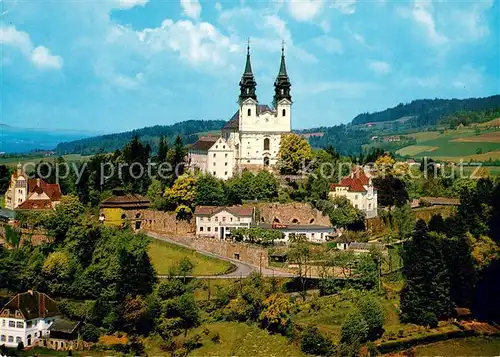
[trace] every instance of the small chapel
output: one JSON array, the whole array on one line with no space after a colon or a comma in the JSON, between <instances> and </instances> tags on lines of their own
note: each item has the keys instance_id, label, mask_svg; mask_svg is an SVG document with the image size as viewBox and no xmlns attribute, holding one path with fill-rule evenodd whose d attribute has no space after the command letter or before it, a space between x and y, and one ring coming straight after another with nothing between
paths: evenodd
<instances>
[{"instance_id":1,"label":"small chapel","mask_svg":"<svg viewBox=\"0 0 500 357\"><path fill-rule=\"evenodd\" d=\"M281 135L291 132L291 110L292 102L290 90L291 84L286 70L284 47L282 45L280 68L274 84L275 93L272 106L258 103L256 91L257 84L252 70L250 54L250 48L248 44L247 51L245 69L240 81L239 108L223 128L221 134L201 137L189 149L188 157L189 165L192 170L198 170L205 173L209 173L218 178L227 179L244 169L248 169L254 171L262 169L273 169L277 162L277 158L280 145Z\"/></svg>"}]
</instances>

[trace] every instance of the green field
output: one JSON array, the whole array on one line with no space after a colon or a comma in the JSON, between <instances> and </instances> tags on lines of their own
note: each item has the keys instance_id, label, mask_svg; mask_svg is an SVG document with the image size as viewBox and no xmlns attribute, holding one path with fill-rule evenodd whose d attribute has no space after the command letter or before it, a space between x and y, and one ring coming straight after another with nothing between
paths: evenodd
<instances>
[{"instance_id":1,"label":"green field","mask_svg":"<svg viewBox=\"0 0 500 357\"><path fill-rule=\"evenodd\" d=\"M423 132L412 134L417 140L417 144L405 147L397 151L398 155L420 158L425 156L443 160L452 160L456 161L462 158L466 161L473 160L482 161L486 161L490 158L494 160L500 158L500 142L486 142L482 141L474 142L468 142L452 141L457 139L498 132L498 129L482 129L479 133L473 128L465 128L457 130L445 130L442 132Z\"/></svg>"},{"instance_id":2,"label":"green field","mask_svg":"<svg viewBox=\"0 0 500 357\"><path fill-rule=\"evenodd\" d=\"M500 337L468 337L470 338L450 340L440 342L416 347L416 355L419 356L500 356Z\"/></svg>"},{"instance_id":3,"label":"green field","mask_svg":"<svg viewBox=\"0 0 500 357\"><path fill-rule=\"evenodd\" d=\"M195 350L188 354L188 356L206 357L206 356L229 357L234 356L271 357L292 356L296 357L305 356L300 350L299 346L291 343L286 337L276 334L271 335L266 331L257 327L243 323L225 322L219 323L207 324L189 332L188 337L198 334L202 336L202 347ZM220 343L215 343L211 341L211 336L217 333L220 335ZM210 332L207 336L203 332L206 328Z\"/></svg>"},{"instance_id":4,"label":"green field","mask_svg":"<svg viewBox=\"0 0 500 357\"><path fill-rule=\"evenodd\" d=\"M182 258L187 257L194 265L194 270L193 275L218 275L223 274L233 269L233 265L229 262L218 259L205 256L200 254L193 250L189 249L165 242L154 240L152 240L149 246L149 255L152 263L159 275L168 275L171 268L175 267L179 263Z\"/></svg>"},{"instance_id":5,"label":"green field","mask_svg":"<svg viewBox=\"0 0 500 357\"><path fill-rule=\"evenodd\" d=\"M11 167L15 167L19 163L24 164L30 162L38 163L41 161L52 161L56 160L59 156L55 155L51 156L35 155L28 155L24 156L20 155L21 156L2 158L0 156L0 164L4 164ZM87 161L91 156L84 156L77 154L70 154L68 155L63 155L64 160L69 163L72 162L78 162Z\"/></svg>"}]
</instances>

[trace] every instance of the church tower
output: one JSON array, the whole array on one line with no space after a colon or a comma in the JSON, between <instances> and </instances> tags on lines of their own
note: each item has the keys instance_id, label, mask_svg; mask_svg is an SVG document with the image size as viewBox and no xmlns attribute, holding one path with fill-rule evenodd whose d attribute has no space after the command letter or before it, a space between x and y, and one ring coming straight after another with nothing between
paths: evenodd
<instances>
[{"instance_id":1,"label":"church tower","mask_svg":"<svg viewBox=\"0 0 500 357\"><path fill-rule=\"evenodd\" d=\"M273 101L274 108L275 108L277 117L281 123L286 123L288 127L288 131L292 130L291 129L291 107L292 101L290 91L291 85L290 80L287 73L285 61L284 46L284 42L282 45L282 50L280 68L274 84L275 90Z\"/></svg>"},{"instance_id":2,"label":"church tower","mask_svg":"<svg viewBox=\"0 0 500 357\"><path fill-rule=\"evenodd\" d=\"M250 46L248 42L247 51L247 56L246 60L245 69L239 84L240 88L239 103L242 104L245 100L250 98L257 101L256 90L256 82L252 70L250 56Z\"/></svg>"}]
</instances>

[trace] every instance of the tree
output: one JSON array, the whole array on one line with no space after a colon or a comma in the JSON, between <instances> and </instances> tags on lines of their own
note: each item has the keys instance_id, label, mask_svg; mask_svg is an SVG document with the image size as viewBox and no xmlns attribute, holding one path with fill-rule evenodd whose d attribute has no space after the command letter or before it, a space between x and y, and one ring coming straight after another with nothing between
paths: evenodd
<instances>
[{"instance_id":1,"label":"tree","mask_svg":"<svg viewBox=\"0 0 500 357\"><path fill-rule=\"evenodd\" d=\"M346 197L340 196L333 199L326 212L328 215L333 226L338 227L346 228L359 222L363 220L363 216L362 212L358 209L356 209Z\"/></svg>"},{"instance_id":2,"label":"tree","mask_svg":"<svg viewBox=\"0 0 500 357\"><path fill-rule=\"evenodd\" d=\"M0 191L2 194L6 192L9 186L10 180L10 172L7 166L2 164L1 166L0 164Z\"/></svg>"},{"instance_id":3,"label":"tree","mask_svg":"<svg viewBox=\"0 0 500 357\"><path fill-rule=\"evenodd\" d=\"M226 204L226 199L223 184L221 180L209 174L205 174L199 176L196 180L196 197L195 199L196 205L211 205L218 206Z\"/></svg>"},{"instance_id":4,"label":"tree","mask_svg":"<svg viewBox=\"0 0 500 357\"><path fill-rule=\"evenodd\" d=\"M128 191L136 193L145 194L151 182L151 178L148 174L147 169L151 152L149 144L144 145L139 139L138 136L135 136L124 148L120 158L125 165L122 165L121 176L123 184Z\"/></svg>"},{"instance_id":5,"label":"tree","mask_svg":"<svg viewBox=\"0 0 500 357\"><path fill-rule=\"evenodd\" d=\"M68 294L75 266L67 254L61 251L53 252L48 256L43 265L43 273L50 291L52 294Z\"/></svg>"},{"instance_id":6,"label":"tree","mask_svg":"<svg viewBox=\"0 0 500 357\"><path fill-rule=\"evenodd\" d=\"M189 207L193 207L196 197L196 180L191 176L186 174L178 177L175 181L172 187L165 190L164 196L169 203L174 207L181 205L185 205Z\"/></svg>"},{"instance_id":7,"label":"tree","mask_svg":"<svg viewBox=\"0 0 500 357\"><path fill-rule=\"evenodd\" d=\"M178 315L181 320L181 325L185 332L185 337L187 334L187 329L198 326L200 322L199 310L193 295L191 294L183 294L178 300L177 305L177 309Z\"/></svg>"},{"instance_id":8,"label":"tree","mask_svg":"<svg viewBox=\"0 0 500 357\"><path fill-rule=\"evenodd\" d=\"M159 180L153 179L147 190L147 195L150 200L154 200L159 197L163 196L163 189L162 184Z\"/></svg>"},{"instance_id":9,"label":"tree","mask_svg":"<svg viewBox=\"0 0 500 357\"><path fill-rule=\"evenodd\" d=\"M282 174L298 174L301 170L307 166L313 155L311 146L306 139L294 133L290 133L281 135L280 148L278 154L278 166Z\"/></svg>"},{"instance_id":10,"label":"tree","mask_svg":"<svg viewBox=\"0 0 500 357\"><path fill-rule=\"evenodd\" d=\"M432 325L436 323L438 318L448 316L450 312L450 285L449 278L442 252L442 244L443 236L433 232L429 233L427 226L423 220L418 220L411 240L405 243L402 254L404 266L403 271L405 283L401 293L401 321L423 325Z\"/></svg>"},{"instance_id":11,"label":"tree","mask_svg":"<svg viewBox=\"0 0 500 357\"><path fill-rule=\"evenodd\" d=\"M272 332L275 332L285 334L291 323L291 314L292 306L287 296L277 294L273 294L263 302L264 308L259 317L261 324L267 329Z\"/></svg>"},{"instance_id":12,"label":"tree","mask_svg":"<svg viewBox=\"0 0 500 357\"><path fill-rule=\"evenodd\" d=\"M185 159L187 154L187 150L183 143L181 136L177 134L174 144L173 148L169 151L168 156L168 161L171 165L174 171L174 178L178 178L184 174L185 166Z\"/></svg>"},{"instance_id":13,"label":"tree","mask_svg":"<svg viewBox=\"0 0 500 357\"><path fill-rule=\"evenodd\" d=\"M194 268L194 264L186 257L183 257L179 263L178 268L179 273L183 278L185 283L186 276L187 276L193 273Z\"/></svg>"},{"instance_id":14,"label":"tree","mask_svg":"<svg viewBox=\"0 0 500 357\"><path fill-rule=\"evenodd\" d=\"M390 175L383 177L378 177L373 180L374 186L377 187L378 197L378 201L379 205L388 207L395 206L400 207L406 204L409 198L406 188L405 182L400 179Z\"/></svg>"},{"instance_id":15,"label":"tree","mask_svg":"<svg viewBox=\"0 0 500 357\"><path fill-rule=\"evenodd\" d=\"M62 242L65 238L68 231L75 223L79 217L84 211L84 207L76 196L69 195L67 196L63 196L53 212L50 212L46 218L45 226L48 230L50 235L55 238L56 242Z\"/></svg>"},{"instance_id":16,"label":"tree","mask_svg":"<svg viewBox=\"0 0 500 357\"><path fill-rule=\"evenodd\" d=\"M167 159L167 155L169 150L168 145L168 140L164 137L166 136L162 135L159 140L158 148L156 158L156 162L159 163L165 162Z\"/></svg>"},{"instance_id":17,"label":"tree","mask_svg":"<svg viewBox=\"0 0 500 357\"><path fill-rule=\"evenodd\" d=\"M306 236L300 235L290 234L289 238L290 244L290 248L288 254L288 258L290 262L297 264L298 268L298 276L301 282L302 286L301 295L304 301L306 297L307 268L306 264L310 258L311 253L309 245Z\"/></svg>"},{"instance_id":18,"label":"tree","mask_svg":"<svg viewBox=\"0 0 500 357\"><path fill-rule=\"evenodd\" d=\"M357 309L355 309L349 313L341 327L341 343L344 343L350 345L358 346L367 339L369 330L368 325L360 311Z\"/></svg>"},{"instance_id":19,"label":"tree","mask_svg":"<svg viewBox=\"0 0 500 357\"><path fill-rule=\"evenodd\" d=\"M329 356L333 354L333 345L329 338L325 337L317 327L310 326L305 329L301 334L300 339L301 350L307 354L321 356Z\"/></svg>"},{"instance_id":20,"label":"tree","mask_svg":"<svg viewBox=\"0 0 500 357\"><path fill-rule=\"evenodd\" d=\"M383 326L385 319L383 308L378 300L372 296L368 295L364 295L356 302L356 306L363 317L367 325L367 335L368 339L373 340L377 339L381 335L383 331Z\"/></svg>"},{"instance_id":21,"label":"tree","mask_svg":"<svg viewBox=\"0 0 500 357\"><path fill-rule=\"evenodd\" d=\"M411 211L411 207L407 204L400 207L398 207L393 211L396 224L398 228L398 237L401 241L410 237L412 232L415 225L415 219Z\"/></svg>"}]
</instances>

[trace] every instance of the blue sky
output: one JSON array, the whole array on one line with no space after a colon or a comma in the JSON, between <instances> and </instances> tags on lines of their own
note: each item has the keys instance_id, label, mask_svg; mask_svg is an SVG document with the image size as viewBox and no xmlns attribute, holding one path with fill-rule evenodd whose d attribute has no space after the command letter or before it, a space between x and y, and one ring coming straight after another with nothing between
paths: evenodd
<instances>
[{"instance_id":1,"label":"blue sky","mask_svg":"<svg viewBox=\"0 0 500 357\"><path fill-rule=\"evenodd\" d=\"M460 98L486 96L500 93L500 0L453 1L325 0L276 1L120 0L75 0L55 1L33 0L0 0L1 88L1 122L15 126L112 132L191 119L229 119L237 108L238 82L243 71L247 38L251 37L251 52L259 102L267 104L272 101L273 82L279 68L281 41L285 40L288 71L292 82L292 127L300 128L347 123L358 113L377 111L419 98Z\"/></svg>"}]
</instances>

